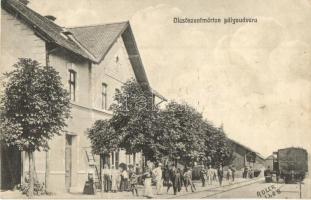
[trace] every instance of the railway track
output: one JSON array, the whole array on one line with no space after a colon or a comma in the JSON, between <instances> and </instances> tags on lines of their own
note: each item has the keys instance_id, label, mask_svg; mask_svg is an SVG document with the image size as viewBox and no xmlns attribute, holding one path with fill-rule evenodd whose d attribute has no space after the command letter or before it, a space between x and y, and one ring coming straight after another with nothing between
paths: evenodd
<instances>
[{"instance_id":1,"label":"railway track","mask_svg":"<svg viewBox=\"0 0 311 200\"><path fill-rule=\"evenodd\" d=\"M226 187L218 192L217 192L210 194L209 194L205 196L199 198L202 199L210 197L223 193L233 190L244 187L250 185L254 184L261 180L262 179L259 179L255 181L254 180L247 182L245 182L238 184L238 186L233 187L232 184L230 188ZM229 184L228 186L230 186Z\"/></svg>"},{"instance_id":2,"label":"railway track","mask_svg":"<svg viewBox=\"0 0 311 200\"><path fill-rule=\"evenodd\" d=\"M220 186L213 188L199 191L191 193L188 193L176 196L169 198L170 199L175 199L186 198L187 196L191 196L190 197L194 195L200 197L194 197L199 199L201 198L205 198L222 193L228 191L233 190L238 188L247 186L258 182L259 181L264 180L260 178L256 178L258 179L253 179L243 182L236 183L222 186L220 188ZM211 192L211 194L205 195L204 194L204 193L208 193ZM200 196L200 194L204 195L205 196Z\"/></svg>"}]
</instances>

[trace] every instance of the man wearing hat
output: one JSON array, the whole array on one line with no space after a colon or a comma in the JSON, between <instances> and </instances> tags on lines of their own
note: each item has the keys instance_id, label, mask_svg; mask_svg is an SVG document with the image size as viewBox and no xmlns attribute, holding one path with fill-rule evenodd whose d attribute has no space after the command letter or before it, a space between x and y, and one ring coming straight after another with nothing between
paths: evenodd
<instances>
[{"instance_id":1,"label":"man wearing hat","mask_svg":"<svg viewBox=\"0 0 311 200\"><path fill-rule=\"evenodd\" d=\"M158 195L162 194L163 185L162 172L162 168L161 170L162 164L160 163L158 163L157 167L152 171L155 177L156 185L157 193Z\"/></svg>"}]
</instances>

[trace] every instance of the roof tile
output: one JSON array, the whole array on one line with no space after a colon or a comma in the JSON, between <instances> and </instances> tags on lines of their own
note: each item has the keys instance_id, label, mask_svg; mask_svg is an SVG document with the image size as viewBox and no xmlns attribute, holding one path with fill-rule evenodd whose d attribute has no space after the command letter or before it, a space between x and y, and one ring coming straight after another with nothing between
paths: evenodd
<instances>
[{"instance_id":1,"label":"roof tile","mask_svg":"<svg viewBox=\"0 0 311 200\"><path fill-rule=\"evenodd\" d=\"M80 42L82 46L86 48L95 58L97 62L100 62L104 57L114 43L117 39L123 32L126 28L128 24L128 22L122 22L118 23L106 24L99 25L68 28L69 31L73 33L74 37Z\"/></svg>"}]
</instances>

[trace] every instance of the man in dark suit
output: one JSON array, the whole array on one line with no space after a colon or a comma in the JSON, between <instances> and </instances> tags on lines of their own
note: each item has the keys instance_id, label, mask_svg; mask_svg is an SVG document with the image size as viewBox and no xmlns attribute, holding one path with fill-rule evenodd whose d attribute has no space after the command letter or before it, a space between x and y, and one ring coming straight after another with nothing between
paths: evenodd
<instances>
[{"instance_id":1,"label":"man in dark suit","mask_svg":"<svg viewBox=\"0 0 311 200\"><path fill-rule=\"evenodd\" d=\"M272 182L272 173L270 169L270 166L267 166L269 167L265 170L264 171L265 181L268 182Z\"/></svg>"},{"instance_id":2,"label":"man in dark suit","mask_svg":"<svg viewBox=\"0 0 311 200\"><path fill-rule=\"evenodd\" d=\"M178 173L178 169L174 166L176 165L172 165L170 171L170 180L172 183L173 188L174 192L174 196L175 195L177 194L177 190L179 192L181 188L181 183L180 170ZM171 186L169 183L167 191L168 192Z\"/></svg>"},{"instance_id":3,"label":"man in dark suit","mask_svg":"<svg viewBox=\"0 0 311 200\"><path fill-rule=\"evenodd\" d=\"M205 183L207 178L207 172L205 168L205 166L203 166L203 167L200 171L200 176L202 183L202 187L205 187Z\"/></svg>"},{"instance_id":4,"label":"man in dark suit","mask_svg":"<svg viewBox=\"0 0 311 200\"><path fill-rule=\"evenodd\" d=\"M222 164L220 164L217 171L218 174L218 178L220 186L222 186L222 182L224 173L223 169Z\"/></svg>"}]
</instances>

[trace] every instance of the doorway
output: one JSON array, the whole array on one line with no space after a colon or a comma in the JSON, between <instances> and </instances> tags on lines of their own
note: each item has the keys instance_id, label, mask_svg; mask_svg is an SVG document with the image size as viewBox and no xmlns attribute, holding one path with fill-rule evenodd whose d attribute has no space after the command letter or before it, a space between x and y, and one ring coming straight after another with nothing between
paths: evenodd
<instances>
[{"instance_id":1,"label":"doorway","mask_svg":"<svg viewBox=\"0 0 311 200\"><path fill-rule=\"evenodd\" d=\"M0 184L1 190L11 190L19 184L21 183L21 170L22 166L21 157L21 151L19 151L17 147L8 147L4 144L1 141L0 145L1 149L0 151L1 159L1 165L0 163L1 171L1 180Z\"/></svg>"}]
</instances>

